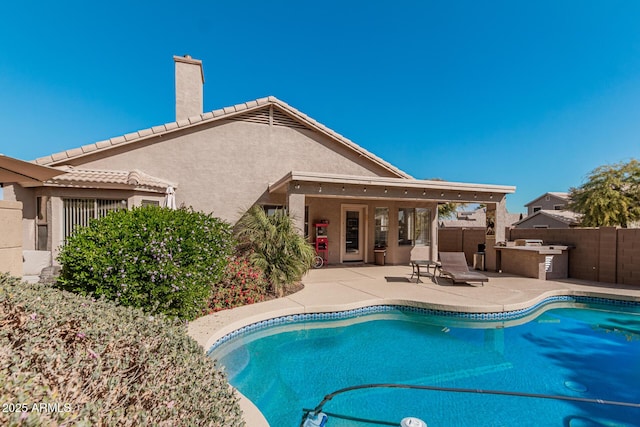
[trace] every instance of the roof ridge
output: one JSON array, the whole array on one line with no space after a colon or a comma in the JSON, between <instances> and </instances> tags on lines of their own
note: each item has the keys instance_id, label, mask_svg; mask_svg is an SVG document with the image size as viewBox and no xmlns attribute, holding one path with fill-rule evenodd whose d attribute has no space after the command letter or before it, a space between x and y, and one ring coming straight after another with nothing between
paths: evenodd
<instances>
[{"instance_id":1,"label":"roof ridge","mask_svg":"<svg viewBox=\"0 0 640 427\"><path fill-rule=\"evenodd\" d=\"M367 150L344 136L276 97L272 95L221 108L183 119L143 129L64 151L59 152L36 159L34 163L41 165L50 165L108 149L114 146L132 143L147 138L161 135L192 126L260 108L269 105L275 105L288 112L307 125L334 138L346 146L393 173L401 177L412 179L413 177L405 172Z\"/></svg>"}]
</instances>

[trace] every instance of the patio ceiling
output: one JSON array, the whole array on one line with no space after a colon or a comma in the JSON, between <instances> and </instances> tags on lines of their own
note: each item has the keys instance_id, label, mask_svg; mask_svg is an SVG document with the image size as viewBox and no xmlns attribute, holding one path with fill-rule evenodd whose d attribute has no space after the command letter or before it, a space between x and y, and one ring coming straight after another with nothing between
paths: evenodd
<instances>
[{"instance_id":1,"label":"patio ceiling","mask_svg":"<svg viewBox=\"0 0 640 427\"><path fill-rule=\"evenodd\" d=\"M289 192L324 197L336 197L376 199L385 198L396 199L425 200L443 202L487 203L501 200L506 194L515 193L515 186L494 185L443 181L367 176L360 176L292 171L279 180L269 185L269 193L284 193Z\"/></svg>"}]
</instances>

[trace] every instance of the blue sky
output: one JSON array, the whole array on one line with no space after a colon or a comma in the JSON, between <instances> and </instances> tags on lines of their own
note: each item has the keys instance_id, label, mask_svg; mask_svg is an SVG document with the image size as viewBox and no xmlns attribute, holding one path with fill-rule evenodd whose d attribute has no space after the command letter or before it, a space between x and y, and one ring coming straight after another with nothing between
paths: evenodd
<instances>
[{"instance_id":1,"label":"blue sky","mask_svg":"<svg viewBox=\"0 0 640 427\"><path fill-rule=\"evenodd\" d=\"M0 17L0 153L28 160L174 120L173 55L189 54L203 61L205 77L205 112L272 94L416 177L517 186L517 192L507 198L509 211L524 211L523 205L547 191L564 191L583 183L587 174L599 165L640 158L640 2L634 0L440 1L240 1L90 1L7 1Z\"/></svg>"}]
</instances>

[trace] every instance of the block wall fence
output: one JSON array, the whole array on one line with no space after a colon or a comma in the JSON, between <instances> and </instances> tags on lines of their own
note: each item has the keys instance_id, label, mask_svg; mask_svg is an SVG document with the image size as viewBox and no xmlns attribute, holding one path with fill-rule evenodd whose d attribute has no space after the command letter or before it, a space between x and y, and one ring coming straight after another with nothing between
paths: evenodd
<instances>
[{"instance_id":1,"label":"block wall fence","mask_svg":"<svg viewBox=\"0 0 640 427\"><path fill-rule=\"evenodd\" d=\"M626 229L610 227L600 228L556 229L507 229L506 238L510 241L517 239L541 239L546 244L564 244L573 247L569 252L569 277L579 279L636 286L640 286L640 229ZM463 251L469 263L471 263L478 244L484 242L484 230L472 229L440 229L438 235L439 251Z\"/></svg>"}]
</instances>

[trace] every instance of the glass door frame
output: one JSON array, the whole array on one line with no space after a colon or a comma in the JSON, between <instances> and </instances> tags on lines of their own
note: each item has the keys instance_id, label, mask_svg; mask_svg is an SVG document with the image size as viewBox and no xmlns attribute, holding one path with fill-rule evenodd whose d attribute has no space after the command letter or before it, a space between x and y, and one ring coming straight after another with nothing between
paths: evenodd
<instances>
[{"instance_id":1,"label":"glass door frame","mask_svg":"<svg viewBox=\"0 0 640 427\"><path fill-rule=\"evenodd\" d=\"M368 205L362 204L341 204L340 251L340 262L357 261L367 262L368 250ZM346 227L347 211L359 211L359 253L356 255L351 255L346 252L346 235L347 231Z\"/></svg>"}]
</instances>

